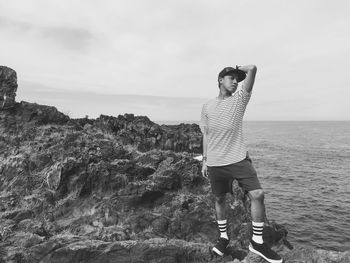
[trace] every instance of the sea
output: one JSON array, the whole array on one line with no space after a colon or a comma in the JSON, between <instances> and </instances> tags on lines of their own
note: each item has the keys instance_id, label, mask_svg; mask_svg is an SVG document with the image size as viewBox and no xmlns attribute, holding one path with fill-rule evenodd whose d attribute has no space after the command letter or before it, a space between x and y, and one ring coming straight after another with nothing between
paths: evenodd
<instances>
[{"instance_id":1,"label":"sea","mask_svg":"<svg viewBox=\"0 0 350 263\"><path fill-rule=\"evenodd\" d=\"M350 251L350 121L243 121L243 133L248 150L259 179L265 193L265 207L268 220L277 222L285 225L288 231L287 240L294 244L329 250ZM157 121L158 124L199 123L196 121Z\"/></svg>"}]
</instances>

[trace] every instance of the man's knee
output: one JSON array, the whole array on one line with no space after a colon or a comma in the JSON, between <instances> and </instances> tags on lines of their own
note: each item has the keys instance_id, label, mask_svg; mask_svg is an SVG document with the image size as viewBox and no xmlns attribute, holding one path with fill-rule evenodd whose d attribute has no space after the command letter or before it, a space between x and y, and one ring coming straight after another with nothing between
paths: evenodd
<instances>
[{"instance_id":1,"label":"man's knee","mask_svg":"<svg viewBox=\"0 0 350 263\"><path fill-rule=\"evenodd\" d=\"M264 199L264 193L263 189L257 189L249 191L249 195L251 199L252 200L256 200L263 201Z\"/></svg>"},{"instance_id":2,"label":"man's knee","mask_svg":"<svg viewBox=\"0 0 350 263\"><path fill-rule=\"evenodd\" d=\"M226 195L221 195L219 196L215 196L215 201L220 204L221 204L225 203Z\"/></svg>"}]
</instances>

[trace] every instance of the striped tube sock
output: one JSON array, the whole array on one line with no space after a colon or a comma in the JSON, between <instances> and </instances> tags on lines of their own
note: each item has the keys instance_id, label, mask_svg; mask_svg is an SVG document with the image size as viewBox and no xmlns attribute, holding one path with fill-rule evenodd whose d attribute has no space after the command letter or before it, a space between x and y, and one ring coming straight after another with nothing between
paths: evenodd
<instances>
[{"instance_id":1,"label":"striped tube sock","mask_svg":"<svg viewBox=\"0 0 350 263\"><path fill-rule=\"evenodd\" d=\"M262 236L263 230L264 222L256 222L252 221L253 234L252 239L257 243L262 244L263 242Z\"/></svg>"},{"instance_id":2,"label":"striped tube sock","mask_svg":"<svg viewBox=\"0 0 350 263\"><path fill-rule=\"evenodd\" d=\"M222 237L228 239L229 239L227 233L227 219L223 219L225 220L217 220L218 225L220 233L220 237Z\"/></svg>"}]
</instances>

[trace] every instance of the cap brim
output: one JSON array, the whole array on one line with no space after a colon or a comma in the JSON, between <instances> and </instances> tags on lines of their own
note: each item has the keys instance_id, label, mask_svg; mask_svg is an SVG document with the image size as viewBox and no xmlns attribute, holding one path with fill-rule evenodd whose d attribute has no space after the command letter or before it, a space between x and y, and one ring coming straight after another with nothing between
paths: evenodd
<instances>
[{"instance_id":1,"label":"cap brim","mask_svg":"<svg viewBox=\"0 0 350 263\"><path fill-rule=\"evenodd\" d=\"M231 74L229 73L236 73L238 76L238 82L239 82L243 81L246 77L246 73L243 71L238 69L234 69L232 70L227 72L224 76L229 75Z\"/></svg>"}]
</instances>

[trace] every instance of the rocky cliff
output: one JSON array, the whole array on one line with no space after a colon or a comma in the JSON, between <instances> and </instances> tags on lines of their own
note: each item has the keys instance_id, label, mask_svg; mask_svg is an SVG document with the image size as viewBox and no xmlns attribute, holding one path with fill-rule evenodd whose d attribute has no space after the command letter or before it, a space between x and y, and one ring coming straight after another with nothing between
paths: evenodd
<instances>
[{"instance_id":1,"label":"rocky cliff","mask_svg":"<svg viewBox=\"0 0 350 263\"><path fill-rule=\"evenodd\" d=\"M101 115L98 119L72 119L60 112L54 107L21 101L0 111L0 262L196 262L265 262L247 251L251 230L250 201L234 181L235 194L227 200L228 232L231 238L227 254L222 258L214 257L209 251L219 235L215 215L214 199L211 193L209 182L201 176L201 163L193 157L201 153L201 133L197 124L157 125L145 116L126 114L117 117ZM349 253L333 252L291 245L287 240L288 231L285 227L269 219L267 214L263 236L265 240L289 262L350 262Z\"/></svg>"}]
</instances>

